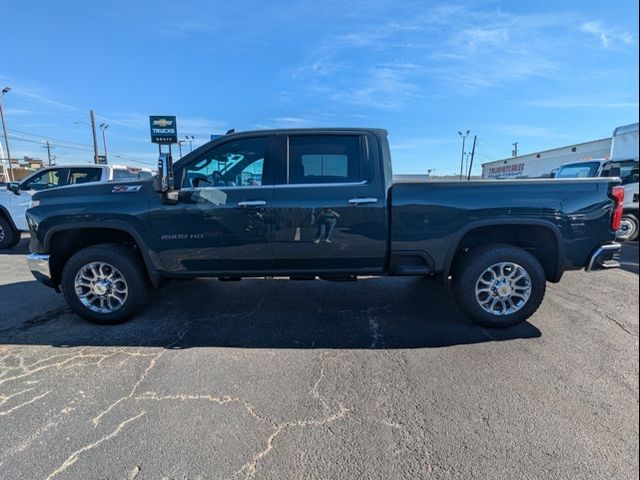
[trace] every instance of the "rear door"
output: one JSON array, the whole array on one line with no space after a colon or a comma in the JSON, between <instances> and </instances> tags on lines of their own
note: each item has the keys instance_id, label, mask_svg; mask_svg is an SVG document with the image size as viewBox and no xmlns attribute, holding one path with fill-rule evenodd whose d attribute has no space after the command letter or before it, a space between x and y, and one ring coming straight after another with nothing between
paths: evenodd
<instances>
[{"instance_id":1,"label":"rear door","mask_svg":"<svg viewBox=\"0 0 640 480\"><path fill-rule=\"evenodd\" d=\"M365 272L376 273L383 271L385 262L386 220L385 191L379 158L379 149L374 135L365 135L360 132L338 132L340 133L300 134L282 135L279 159L280 170L273 194L273 240L275 259L280 270L316 273L346 272L353 273Z\"/></svg>"}]
</instances>

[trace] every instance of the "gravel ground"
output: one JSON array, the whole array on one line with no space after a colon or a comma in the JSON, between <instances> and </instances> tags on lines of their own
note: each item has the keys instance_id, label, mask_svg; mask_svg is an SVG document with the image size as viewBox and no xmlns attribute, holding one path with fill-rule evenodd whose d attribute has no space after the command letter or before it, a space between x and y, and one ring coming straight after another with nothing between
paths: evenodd
<instances>
[{"instance_id":1,"label":"gravel ground","mask_svg":"<svg viewBox=\"0 0 640 480\"><path fill-rule=\"evenodd\" d=\"M544 304L530 322L502 332L473 326L454 306L446 289L434 281L418 278L378 278L345 283L250 280L223 283L213 279L177 283L154 293L145 312L125 325L109 327L94 326L69 313L61 296L34 281L26 268L24 240L16 249L0 252L0 479L24 479L373 478L567 478L638 479L638 245L625 246L624 269L591 274L570 272L559 285L549 285Z\"/></svg>"}]
</instances>

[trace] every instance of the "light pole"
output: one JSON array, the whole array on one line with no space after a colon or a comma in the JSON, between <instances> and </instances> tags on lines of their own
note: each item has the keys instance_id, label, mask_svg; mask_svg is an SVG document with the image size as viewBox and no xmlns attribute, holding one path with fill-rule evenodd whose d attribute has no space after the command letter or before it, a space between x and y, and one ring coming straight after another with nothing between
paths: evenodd
<instances>
[{"instance_id":1,"label":"light pole","mask_svg":"<svg viewBox=\"0 0 640 480\"><path fill-rule=\"evenodd\" d=\"M104 148L105 162L109 163L108 162L107 155L106 131L109 126L109 125L105 123L101 123L99 126L102 131L103 143Z\"/></svg>"},{"instance_id":2,"label":"light pole","mask_svg":"<svg viewBox=\"0 0 640 480\"><path fill-rule=\"evenodd\" d=\"M195 137L192 135L186 135L185 137L188 142L190 146L190 152L192 152L192 142L194 141Z\"/></svg>"},{"instance_id":3,"label":"light pole","mask_svg":"<svg viewBox=\"0 0 640 480\"><path fill-rule=\"evenodd\" d=\"M178 140L179 152L180 158L182 158L182 145L186 143L188 143L184 140Z\"/></svg>"},{"instance_id":4,"label":"light pole","mask_svg":"<svg viewBox=\"0 0 640 480\"><path fill-rule=\"evenodd\" d=\"M0 119L2 123L7 156L9 165L9 171L10 181L14 181L13 168L11 161L11 158L7 132L3 109L3 103L2 99L11 89L11 87L7 86L1 90L0 99Z\"/></svg>"},{"instance_id":5,"label":"light pole","mask_svg":"<svg viewBox=\"0 0 640 480\"><path fill-rule=\"evenodd\" d=\"M467 129L465 134L464 134L460 131L458 131L459 136L462 138L462 150L461 155L460 174L460 181L462 181L463 177L464 164L465 146L466 137L470 134L470 130L468 129Z\"/></svg>"}]
</instances>

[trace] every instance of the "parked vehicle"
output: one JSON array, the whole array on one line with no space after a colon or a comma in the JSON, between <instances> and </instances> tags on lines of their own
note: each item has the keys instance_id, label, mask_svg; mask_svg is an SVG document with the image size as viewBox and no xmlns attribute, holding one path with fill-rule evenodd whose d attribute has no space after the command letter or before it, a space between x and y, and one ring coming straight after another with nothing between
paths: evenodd
<instances>
[{"instance_id":1,"label":"parked vehicle","mask_svg":"<svg viewBox=\"0 0 640 480\"><path fill-rule=\"evenodd\" d=\"M566 270L616 268L620 245L613 242L620 221L624 191L617 179L604 178L561 180L394 183L386 131L377 129L303 129L232 133L198 148L173 166L169 155L161 155L156 179L118 184L95 184L36 192L27 216L31 234L29 265L36 279L62 292L72 310L90 321L104 324L125 321L144 307L148 285L156 287L171 278L216 277L222 280L261 276L288 276L294 279L354 280L360 275L402 275L437 276L450 284L459 307L482 326L507 327L528 319L542 303L547 281L558 283Z\"/></svg>"},{"instance_id":2,"label":"parked vehicle","mask_svg":"<svg viewBox=\"0 0 640 480\"><path fill-rule=\"evenodd\" d=\"M571 163L562 166L554 173L554 177L560 179L606 177L618 177L622 179L622 185L624 186L625 194L621 224L617 234L618 241L632 241L637 239L640 227L638 218L639 206L638 202L639 184L639 163L637 158L628 160L611 160L599 159L586 162Z\"/></svg>"},{"instance_id":3,"label":"parked vehicle","mask_svg":"<svg viewBox=\"0 0 640 480\"><path fill-rule=\"evenodd\" d=\"M31 200L32 195L36 192L62 186L96 182L121 181L148 179L152 177L152 170L122 166L100 165L60 165L41 169L18 182L7 183L6 188L0 188L0 249L13 247L20 239L20 232L28 230L25 215L26 210Z\"/></svg>"}]
</instances>

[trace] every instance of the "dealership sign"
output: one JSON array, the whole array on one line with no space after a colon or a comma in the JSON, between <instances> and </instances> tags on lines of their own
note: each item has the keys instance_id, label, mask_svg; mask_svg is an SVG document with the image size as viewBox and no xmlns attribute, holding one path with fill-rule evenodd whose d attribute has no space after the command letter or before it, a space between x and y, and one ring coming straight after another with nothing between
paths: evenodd
<instances>
[{"instance_id":1,"label":"dealership sign","mask_svg":"<svg viewBox=\"0 0 640 480\"><path fill-rule=\"evenodd\" d=\"M525 163L519 163L515 164L511 164L492 167L489 167L488 172L486 176L489 178L504 178L517 177L522 175L525 167Z\"/></svg>"},{"instance_id":2,"label":"dealership sign","mask_svg":"<svg viewBox=\"0 0 640 480\"><path fill-rule=\"evenodd\" d=\"M175 116L150 116L150 122L151 140L153 143L164 144L168 144L177 143L177 125Z\"/></svg>"}]
</instances>

